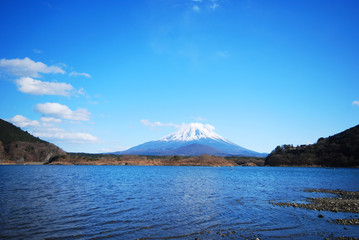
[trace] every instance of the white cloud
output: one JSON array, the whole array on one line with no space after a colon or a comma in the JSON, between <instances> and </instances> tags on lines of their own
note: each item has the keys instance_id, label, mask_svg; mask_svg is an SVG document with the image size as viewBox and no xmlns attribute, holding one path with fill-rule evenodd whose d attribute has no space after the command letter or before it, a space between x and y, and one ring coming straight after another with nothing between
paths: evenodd
<instances>
[{"instance_id":1,"label":"white cloud","mask_svg":"<svg viewBox=\"0 0 359 240\"><path fill-rule=\"evenodd\" d=\"M51 117L41 117L40 120L41 122L48 123L58 123L62 122L62 120L57 118Z\"/></svg>"},{"instance_id":2,"label":"white cloud","mask_svg":"<svg viewBox=\"0 0 359 240\"><path fill-rule=\"evenodd\" d=\"M86 73L79 73L74 71L70 73L69 76L83 76L88 78L92 78L92 76L90 74Z\"/></svg>"},{"instance_id":3,"label":"white cloud","mask_svg":"<svg viewBox=\"0 0 359 240\"><path fill-rule=\"evenodd\" d=\"M200 7L198 5L194 5L192 9L194 10L192 11L199 12L200 11Z\"/></svg>"},{"instance_id":4,"label":"white cloud","mask_svg":"<svg viewBox=\"0 0 359 240\"><path fill-rule=\"evenodd\" d=\"M88 121L90 118L90 114L91 114L88 110L81 108L76 109L78 110L72 111L68 106L57 103L45 103L43 104L37 104L36 109L39 113L53 117L63 119L73 120L80 121Z\"/></svg>"},{"instance_id":5,"label":"white cloud","mask_svg":"<svg viewBox=\"0 0 359 240\"><path fill-rule=\"evenodd\" d=\"M63 69L57 66L48 66L45 64L41 62L36 62L26 57L27 58L21 59L0 59L0 70L12 76L25 77L39 77L39 73L45 73L43 74L53 73L57 73L64 74L65 72Z\"/></svg>"},{"instance_id":6,"label":"white cloud","mask_svg":"<svg viewBox=\"0 0 359 240\"><path fill-rule=\"evenodd\" d=\"M75 143L90 143L97 142L98 138L88 133L78 132L70 132L64 129L58 128L42 128L34 131L31 133L34 135L41 138L53 139L64 140Z\"/></svg>"},{"instance_id":7,"label":"white cloud","mask_svg":"<svg viewBox=\"0 0 359 240\"><path fill-rule=\"evenodd\" d=\"M68 96L73 89L74 91L74 87L70 84L62 82L54 82L42 81L34 78L39 78L41 73L45 74L54 73L58 73L63 74L66 72L61 68L67 66L64 64L59 64L59 66L48 66L41 62L36 62L27 57L23 59L0 59L0 71L12 77L18 77L15 81L19 91L29 94L38 95L53 95ZM73 72L74 75L80 75L88 77L91 77L88 73L79 73ZM78 93L84 92L82 88ZM33 49L35 52L40 50Z\"/></svg>"},{"instance_id":8,"label":"white cloud","mask_svg":"<svg viewBox=\"0 0 359 240\"><path fill-rule=\"evenodd\" d=\"M179 125L172 123L163 123L156 121L157 122L152 122L148 120L144 119L140 120L140 121L144 126L148 126L152 128L157 127L179 127Z\"/></svg>"},{"instance_id":9,"label":"white cloud","mask_svg":"<svg viewBox=\"0 0 359 240\"><path fill-rule=\"evenodd\" d=\"M352 104L355 105L359 106L359 101L353 101Z\"/></svg>"},{"instance_id":10,"label":"white cloud","mask_svg":"<svg viewBox=\"0 0 359 240\"><path fill-rule=\"evenodd\" d=\"M34 79L30 77L23 77L17 80L16 81L16 85L17 83L18 90L24 93L36 95L55 95L68 96L71 90L73 90L73 86L70 84L65 83L47 82Z\"/></svg>"},{"instance_id":11,"label":"white cloud","mask_svg":"<svg viewBox=\"0 0 359 240\"><path fill-rule=\"evenodd\" d=\"M191 0L194 2L202 2L202 0Z\"/></svg>"},{"instance_id":12,"label":"white cloud","mask_svg":"<svg viewBox=\"0 0 359 240\"><path fill-rule=\"evenodd\" d=\"M8 120L13 123L15 125L22 128L29 127L36 127L40 126L40 125L39 121L35 120L31 120L21 115L17 115L12 118Z\"/></svg>"},{"instance_id":13,"label":"white cloud","mask_svg":"<svg viewBox=\"0 0 359 240\"><path fill-rule=\"evenodd\" d=\"M41 117L40 122L36 120L31 120L21 115L17 115L8 120L15 125L22 128L31 127L36 127L30 132L34 135L41 138L54 139L62 140L74 143L90 143L97 142L98 138L88 133L68 131L64 129L55 127L52 126L52 123L59 123L63 120L57 118L51 117Z\"/></svg>"}]
</instances>

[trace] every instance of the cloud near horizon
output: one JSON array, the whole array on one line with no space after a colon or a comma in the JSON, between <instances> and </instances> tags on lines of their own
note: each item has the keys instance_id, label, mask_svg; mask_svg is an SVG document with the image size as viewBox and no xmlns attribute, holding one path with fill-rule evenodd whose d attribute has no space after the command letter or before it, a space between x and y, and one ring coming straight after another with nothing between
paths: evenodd
<instances>
[{"instance_id":1,"label":"cloud near horizon","mask_svg":"<svg viewBox=\"0 0 359 240\"><path fill-rule=\"evenodd\" d=\"M61 68L57 66L51 65L53 66L48 66L45 64L41 62L36 62L27 57L23 58L25 59L18 59L20 58L12 59L0 59L0 70L1 70L11 76L24 77L40 77L39 73L50 74L48 73L61 74L65 74L65 71Z\"/></svg>"},{"instance_id":2,"label":"cloud near horizon","mask_svg":"<svg viewBox=\"0 0 359 240\"><path fill-rule=\"evenodd\" d=\"M60 119L55 118L51 117L42 117L41 116L40 121L36 120L31 120L21 115L15 115L14 117L8 120L8 121L21 128L35 127L48 126L52 125L54 123L59 123L63 121Z\"/></svg>"},{"instance_id":3,"label":"cloud near horizon","mask_svg":"<svg viewBox=\"0 0 359 240\"><path fill-rule=\"evenodd\" d=\"M59 123L63 121L57 118L51 117L40 117L40 121L36 120L31 120L21 115L17 115L8 120L16 126L22 128L30 128L34 130L29 130L31 134L40 138L43 138L57 140L62 140L67 141L73 143L94 143L99 141L98 138L88 133L80 132L68 131L62 128L55 127L51 124L55 123Z\"/></svg>"},{"instance_id":4,"label":"cloud near horizon","mask_svg":"<svg viewBox=\"0 0 359 240\"><path fill-rule=\"evenodd\" d=\"M36 130L32 132L32 134L40 138L54 139L61 140L65 140L74 143L94 143L98 141L98 138L88 133L78 132L71 132L61 128L51 127L50 128L46 128L36 129Z\"/></svg>"},{"instance_id":5,"label":"cloud near horizon","mask_svg":"<svg viewBox=\"0 0 359 240\"><path fill-rule=\"evenodd\" d=\"M357 101L354 101L353 100L352 105L356 105L359 106L359 101L355 100Z\"/></svg>"},{"instance_id":6,"label":"cloud near horizon","mask_svg":"<svg viewBox=\"0 0 359 240\"><path fill-rule=\"evenodd\" d=\"M17 126L21 128L30 127L36 127L40 126L40 122L36 120L31 120L21 115L15 115L13 118L9 119L10 122Z\"/></svg>"},{"instance_id":7,"label":"cloud near horizon","mask_svg":"<svg viewBox=\"0 0 359 240\"><path fill-rule=\"evenodd\" d=\"M78 108L78 109L74 111L69 108L68 106L57 103L45 103L41 104L37 104L36 107L36 111L44 115L45 115L56 118L80 121L89 121L91 113L86 109L82 108Z\"/></svg>"}]
</instances>

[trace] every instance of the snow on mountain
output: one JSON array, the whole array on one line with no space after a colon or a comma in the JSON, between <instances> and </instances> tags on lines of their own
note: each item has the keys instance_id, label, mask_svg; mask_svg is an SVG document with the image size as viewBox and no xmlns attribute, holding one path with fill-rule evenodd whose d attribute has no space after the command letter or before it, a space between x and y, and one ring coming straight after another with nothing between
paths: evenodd
<instances>
[{"instance_id":1,"label":"snow on mountain","mask_svg":"<svg viewBox=\"0 0 359 240\"><path fill-rule=\"evenodd\" d=\"M230 142L225 139L213 131L214 127L211 125L207 124L205 125L201 123L190 123L188 124L184 124L175 132L171 134L160 139L162 141L190 141L209 138L207 139L221 140L226 142Z\"/></svg>"},{"instance_id":2,"label":"snow on mountain","mask_svg":"<svg viewBox=\"0 0 359 240\"><path fill-rule=\"evenodd\" d=\"M196 123L190 123L188 124L184 124L176 131L156 141L147 142L131 148L125 151L114 153L117 154L126 154L149 155L171 155L180 153L182 155L198 155L208 151L208 154L212 154L220 156L239 156L262 157L268 154L259 153L251 150L249 150L227 140L213 131L214 127L208 124ZM186 146L193 145L190 147Z\"/></svg>"}]
</instances>

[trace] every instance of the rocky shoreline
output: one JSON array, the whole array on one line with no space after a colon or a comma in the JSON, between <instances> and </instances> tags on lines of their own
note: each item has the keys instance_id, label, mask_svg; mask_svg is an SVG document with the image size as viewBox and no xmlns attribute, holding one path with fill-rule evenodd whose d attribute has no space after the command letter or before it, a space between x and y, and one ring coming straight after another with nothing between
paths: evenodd
<instances>
[{"instance_id":1,"label":"rocky shoreline","mask_svg":"<svg viewBox=\"0 0 359 240\"><path fill-rule=\"evenodd\" d=\"M359 225L359 219L352 218L354 219L336 219L331 222L333 222L337 224L344 225Z\"/></svg>"},{"instance_id":2,"label":"rocky shoreline","mask_svg":"<svg viewBox=\"0 0 359 240\"><path fill-rule=\"evenodd\" d=\"M303 191L314 193L325 193L337 195L333 197L313 198L307 198L308 203L282 202L272 202L270 203L276 206L286 207L303 208L318 211L342 212L351 213L359 213L359 191L345 191L337 189L338 190L320 189L307 189ZM327 221L335 224L346 225L359 225L359 215L355 215L355 218L345 219L332 219ZM358 238L341 236L334 239L338 240L358 240ZM324 218L323 214L319 213L317 218ZM324 239L329 239L328 237Z\"/></svg>"},{"instance_id":3,"label":"rocky shoreline","mask_svg":"<svg viewBox=\"0 0 359 240\"><path fill-rule=\"evenodd\" d=\"M340 212L359 213L359 192L338 190L316 189L307 189L306 192L328 193L332 194L337 195L336 197L316 198L307 198L309 203L277 202L272 204L277 206L306 208L307 209L322 211Z\"/></svg>"}]
</instances>

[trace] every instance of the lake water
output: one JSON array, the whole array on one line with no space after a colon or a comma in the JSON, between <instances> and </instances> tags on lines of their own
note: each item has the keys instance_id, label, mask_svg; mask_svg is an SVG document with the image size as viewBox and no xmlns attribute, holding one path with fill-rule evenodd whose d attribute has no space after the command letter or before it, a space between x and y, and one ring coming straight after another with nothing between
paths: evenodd
<instances>
[{"instance_id":1,"label":"lake water","mask_svg":"<svg viewBox=\"0 0 359 240\"><path fill-rule=\"evenodd\" d=\"M285 208L271 205L268 201L304 201L306 197L325 196L329 194L302 192L307 188L339 189L359 191L359 169L303 168L248 167L181 167L159 166L49 166L0 166L0 238L33 239L135 239L140 238L153 239L249 239L257 237L261 239L320 239L344 236L359 237L359 226L346 226L329 223L330 218L358 217L358 214L324 212L295 208ZM319 212L325 218L318 218ZM221 233L227 235L222 238Z\"/></svg>"}]
</instances>

